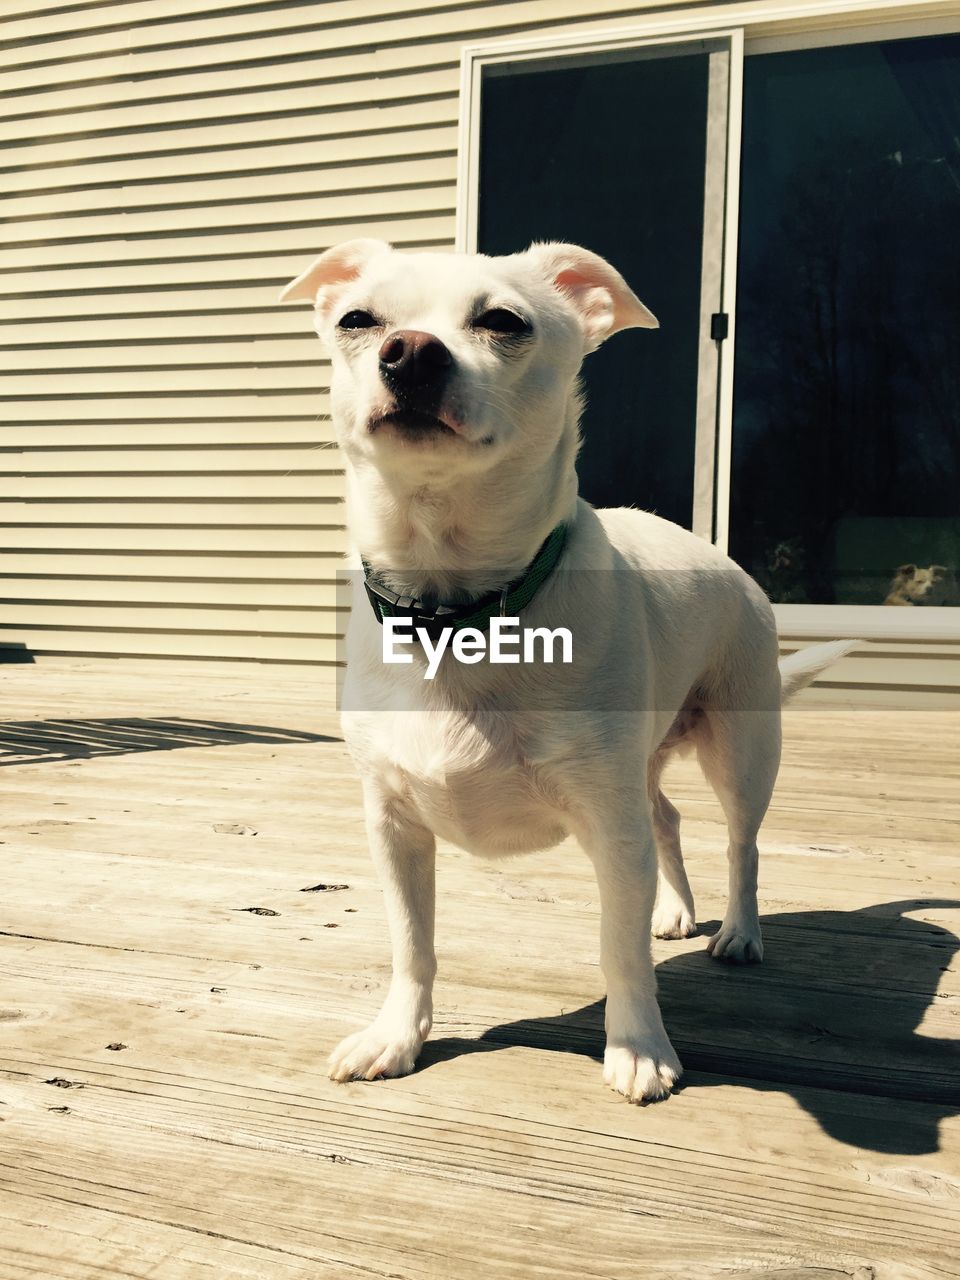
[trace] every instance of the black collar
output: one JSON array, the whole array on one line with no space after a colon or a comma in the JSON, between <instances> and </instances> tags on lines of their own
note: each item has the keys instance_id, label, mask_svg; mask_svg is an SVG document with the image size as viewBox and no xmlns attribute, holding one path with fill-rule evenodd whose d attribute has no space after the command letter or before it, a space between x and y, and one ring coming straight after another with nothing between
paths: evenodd
<instances>
[{"instance_id":1,"label":"black collar","mask_svg":"<svg viewBox=\"0 0 960 1280\"><path fill-rule=\"evenodd\" d=\"M485 631L492 616L517 616L532 600L558 563L565 547L567 536L567 525L558 525L548 536L524 572L499 590L461 606L448 606L395 592L377 580L376 571L363 559L365 589L378 622L382 623L385 617L409 617L414 628L423 627L433 640L442 629L449 628L459 630L468 627Z\"/></svg>"}]
</instances>

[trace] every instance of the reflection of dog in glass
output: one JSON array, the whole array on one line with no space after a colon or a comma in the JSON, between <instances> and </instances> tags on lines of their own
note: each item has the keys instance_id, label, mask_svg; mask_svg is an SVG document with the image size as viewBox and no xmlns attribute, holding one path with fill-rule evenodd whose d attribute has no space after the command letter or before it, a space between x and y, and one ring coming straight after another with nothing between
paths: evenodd
<instances>
[{"instance_id":1,"label":"reflection of dog in glass","mask_svg":"<svg viewBox=\"0 0 960 1280\"><path fill-rule=\"evenodd\" d=\"M944 565L932 565L922 568L914 564L906 564L898 568L891 583L888 594L883 603L892 606L932 606L955 605L960 603L954 574Z\"/></svg>"},{"instance_id":2,"label":"reflection of dog in glass","mask_svg":"<svg viewBox=\"0 0 960 1280\"><path fill-rule=\"evenodd\" d=\"M805 582L805 554L801 539L792 538L777 543L767 554L765 587L771 600L776 603L808 603L808 598Z\"/></svg>"}]
</instances>

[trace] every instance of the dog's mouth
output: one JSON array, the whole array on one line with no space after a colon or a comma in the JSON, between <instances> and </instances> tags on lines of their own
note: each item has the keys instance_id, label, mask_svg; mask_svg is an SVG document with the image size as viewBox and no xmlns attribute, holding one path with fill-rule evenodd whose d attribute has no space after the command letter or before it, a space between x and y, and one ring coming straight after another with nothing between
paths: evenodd
<instances>
[{"instance_id":1,"label":"dog's mouth","mask_svg":"<svg viewBox=\"0 0 960 1280\"><path fill-rule=\"evenodd\" d=\"M461 433L457 426L438 416L422 410L407 408L397 408L386 413L378 415L371 419L368 429L372 435L385 427L404 439L415 441L459 436Z\"/></svg>"}]
</instances>

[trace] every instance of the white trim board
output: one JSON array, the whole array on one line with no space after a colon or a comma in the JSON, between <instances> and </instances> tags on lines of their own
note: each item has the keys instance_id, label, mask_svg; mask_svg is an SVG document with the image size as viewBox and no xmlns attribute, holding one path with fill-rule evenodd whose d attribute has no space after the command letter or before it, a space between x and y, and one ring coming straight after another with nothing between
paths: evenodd
<instances>
[{"instance_id":1,"label":"white trim board","mask_svg":"<svg viewBox=\"0 0 960 1280\"><path fill-rule=\"evenodd\" d=\"M511 60L522 55L583 48L606 41L636 42L647 39L715 34L741 28L747 38L771 38L778 33L769 29L781 25L787 30L837 29L831 20L854 19L858 29L873 23L889 24L881 37L895 35L894 23L902 30L902 23L926 23L948 31L950 23L960 18L960 0L795 0L791 3L771 2L743 4L732 2L695 8L681 14L664 10L644 13L627 25L612 24L601 30L562 31L554 34L522 38L506 37L461 48L461 69L476 61ZM584 21L591 15L585 10Z\"/></svg>"},{"instance_id":2,"label":"white trim board","mask_svg":"<svg viewBox=\"0 0 960 1280\"><path fill-rule=\"evenodd\" d=\"M711 42L729 41L732 64L736 62L739 73L743 54L743 34L740 29L716 25L707 30L690 29L678 34L644 36L643 29L635 27L619 28L519 41L507 40L488 45L465 46L461 56L460 105L458 141L457 196L455 249L459 252L476 252L479 185L479 150L481 73L484 67L503 63L546 60L553 53L557 58L657 48L673 45L689 46L699 39ZM732 92L735 86L731 83L731 108L733 104Z\"/></svg>"},{"instance_id":3,"label":"white trim board","mask_svg":"<svg viewBox=\"0 0 960 1280\"><path fill-rule=\"evenodd\" d=\"M960 642L960 607L900 607L877 605L841 605L774 604L778 633L784 636L807 639L827 637L908 642L917 640L951 643Z\"/></svg>"},{"instance_id":4,"label":"white trim board","mask_svg":"<svg viewBox=\"0 0 960 1280\"><path fill-rule=\"evenodd\" d=\"M825 27L776 35L751 34L748 30L745 51L747 56L798 49L845 45L894 39L953 34L960 30L960 8L945 2L939 7L941 11L937 16L911 17L852 26Z\"/></svg>"}]
</instances>

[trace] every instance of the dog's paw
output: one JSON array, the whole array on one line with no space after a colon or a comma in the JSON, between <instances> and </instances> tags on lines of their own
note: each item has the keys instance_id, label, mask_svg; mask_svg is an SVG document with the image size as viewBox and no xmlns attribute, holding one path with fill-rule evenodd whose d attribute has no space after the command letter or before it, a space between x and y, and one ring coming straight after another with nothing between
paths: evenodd
<instances>
[{"instance_id":1,"label":"dog's paw","mask_svg":"<svg viewBox=\"0 0 960 1280\"><path fill-rule=\"evenodd\" d=\"M743 925L735 921L728 923L725 919L718 933L711 937L707 944L707 951L714 959L743 964L761 962L763 957L763 946L759 924Z\"/></svg>"},{"instance_id":2,"label":"dog's paw","mask_svg":"<svg viewBox=\"0 0 960 1280\"><path fill-rule=\"evenodd\" d=\"M632 1102L643 1104L667 1097L682 1074L682 1066L669 1040L665 1039L654 1043L607 1046L604 1056L603 1082Z\"/></svg>"},{"instance_id":3,"label":"dog's paw","mask_svg":"<svg viewBox=\"0 0 960 1280\"><path fill-rule=\"evenodd\" d=\"M658 904L653 913L651 925L653 936L664 939L679 939L692 936L697 930L694 915L681 904L667 904L662 907Z\"/></svg>"},{"instance_id":4,"label":"dog's paw","mask_svg":"<svg viewBox=\"0 0 960 1280\"><path fill-rule=\"evenodd\" d=\"M369 1080L398 1077L412 1073L424 1039L416 1034L400 1034L390 1032L375 1022L367 1028L344 1039L331 1054L328 1063L328 1073L331 1079L340 1082L352 1080Z\"/></svg>"}]
</instances>

